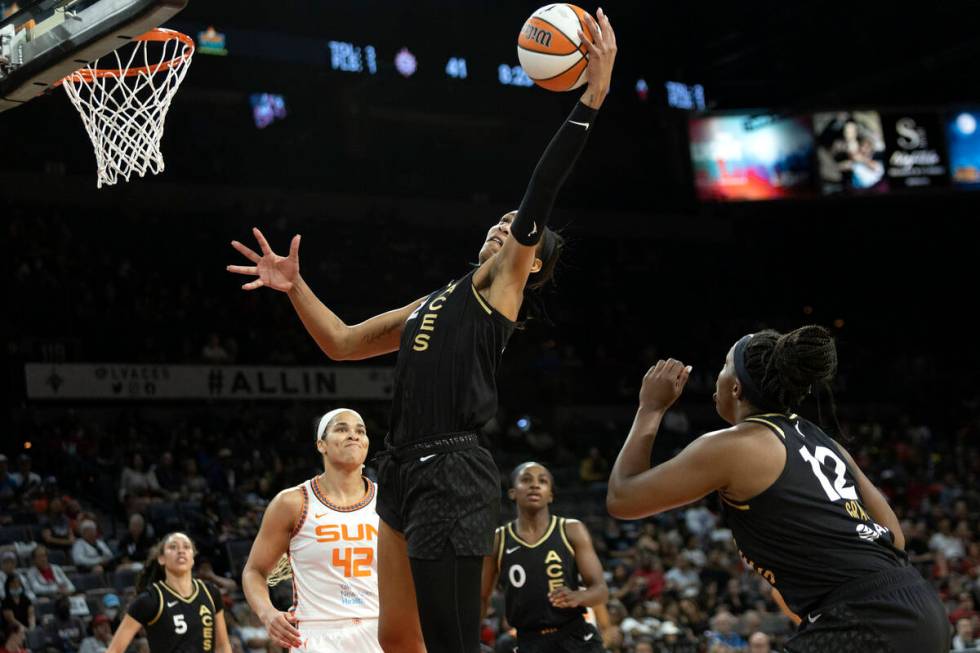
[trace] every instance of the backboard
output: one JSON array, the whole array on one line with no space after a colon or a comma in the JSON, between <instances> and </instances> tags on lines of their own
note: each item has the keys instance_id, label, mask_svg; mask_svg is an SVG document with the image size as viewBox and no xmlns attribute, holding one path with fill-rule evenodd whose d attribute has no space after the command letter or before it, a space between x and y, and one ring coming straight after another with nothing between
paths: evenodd
<instances>
[{"instance_id":1,"label":"backboard","mask_svg":"<svg viewBox=\"0 0 980 653\"><path fill-rule=\"evenodd\" d=\"M162 24L184 8L189 0L26 0L2 5L5 15L0 23L0 112L21 105L46 91L67 75L108 54L140 35Z\"/></svg>"}]
</instances>

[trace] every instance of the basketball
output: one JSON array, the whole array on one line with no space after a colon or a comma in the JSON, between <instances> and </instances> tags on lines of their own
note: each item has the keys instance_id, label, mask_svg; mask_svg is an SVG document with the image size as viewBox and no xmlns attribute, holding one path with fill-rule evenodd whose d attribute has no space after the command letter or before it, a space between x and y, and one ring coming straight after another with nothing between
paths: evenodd
<instances>
[{"instance_id":1,"label":"basketball","mask_svg":"<svg viewBox=\"0 0 980 653\"><path fill-rule=\"evenodd\" d=\"M579 87L587 81L588 50L578 37L579 30L588 35L592 35L586 20L587 12L575 5L564 3L556 3L539 8L526 21L519 34L517 47L520 64L530 79L543 88L553 91L568 91Z\"/></svg>"}]
</instances>

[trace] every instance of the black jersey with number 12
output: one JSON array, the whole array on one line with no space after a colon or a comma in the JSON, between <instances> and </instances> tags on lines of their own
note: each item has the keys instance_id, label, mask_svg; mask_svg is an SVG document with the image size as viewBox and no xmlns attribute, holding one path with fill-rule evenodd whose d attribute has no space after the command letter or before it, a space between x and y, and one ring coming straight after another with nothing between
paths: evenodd
<instances>
[{"instance_id":1,"label":"black jersey with number 12","mask_svg":"<svg viewBox=\"0 0 980 653\"><path fill-rule=\"evenodd\" d=\"M814 424L796 415L766 414L749 417L745 420L766 426L786 448L786 461L782 473L771 486L747 502L738 503L721 496L727 519L743 561L778 589L789 607L797 614L804 615L830 592L848 581L904 564L905 554L894 546L894 536L889 529L875 522L866 510L855 476L837 443Z\"/></svg>"}]
</instances>

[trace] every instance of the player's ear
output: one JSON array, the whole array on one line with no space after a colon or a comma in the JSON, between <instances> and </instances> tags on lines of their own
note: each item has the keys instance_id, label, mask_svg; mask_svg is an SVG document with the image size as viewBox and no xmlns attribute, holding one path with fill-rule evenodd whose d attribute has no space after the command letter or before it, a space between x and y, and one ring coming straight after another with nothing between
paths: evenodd
<instances>
[{"instance_id":1,"label":"player's ear","mask_svg":"<svg viewBox=\"0 0 980 653\"><path fill-rule=\"evenodd\" d=\"M516 492L514 488L510 488L509 490L508 488L507 494L508 498L512 501L516 501Z\"/></svg>"},{"instance_id":2,"label":"player's ear","mask_svg":"<svg viewBox=\"0 0 980 653\"><path fill-rule=\"evenodd\" d=\"M540 271L542 267L543 263L541 259L537 257L535 257L530 270L530 273L536 273Z\"/></svg>"}]
</instances>

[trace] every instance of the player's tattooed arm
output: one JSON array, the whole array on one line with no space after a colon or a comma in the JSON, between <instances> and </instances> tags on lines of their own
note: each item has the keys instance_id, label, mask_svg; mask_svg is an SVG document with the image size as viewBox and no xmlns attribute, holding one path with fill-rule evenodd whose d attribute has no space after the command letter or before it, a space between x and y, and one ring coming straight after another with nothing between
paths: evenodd
<instances>
[{"instance_id":1,"label":"player's tattooed arm","mask_svg":"<svg viewBox=\"0 0 980 653\"><path fill-rule=\"evenodd\" d=\"M426 298L421 298L401 308L378 315L354 326L350 327L349 340L344 360L360 360L390 353L399 350L401 336L406 322L410 315L423 303Z\"/></svg>"},{"instance_id":2,"label":"player's tattooed arm","mask_svg":"<svg viewBox=\"0 0 980 653\"><path fill-rule=\"evenodd\" d=\"M375 329L364 334L362 339L365 344L371 344L383 340L392 334L392 333L400 331L398 325L394 323L390 323L388 324L381 324Z\"/></svg>"}]
</instances>

